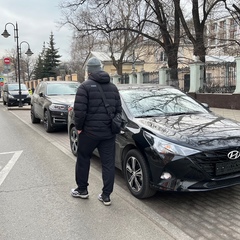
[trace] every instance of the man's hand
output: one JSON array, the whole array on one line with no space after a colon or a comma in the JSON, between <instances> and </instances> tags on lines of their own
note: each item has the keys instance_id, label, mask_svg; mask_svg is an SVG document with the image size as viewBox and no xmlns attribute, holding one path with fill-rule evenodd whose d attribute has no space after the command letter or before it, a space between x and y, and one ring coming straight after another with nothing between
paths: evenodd
<instances>
[{"instance_id":1,"label":"man's hand","mask_svg":"<svg viewBox=\"0 0 240 240\"><path fill-rule=\"evenodd\" d=\"M77 130L77 132L79 135L82 131L83 130Z\"/></svg>"}]
</instances>

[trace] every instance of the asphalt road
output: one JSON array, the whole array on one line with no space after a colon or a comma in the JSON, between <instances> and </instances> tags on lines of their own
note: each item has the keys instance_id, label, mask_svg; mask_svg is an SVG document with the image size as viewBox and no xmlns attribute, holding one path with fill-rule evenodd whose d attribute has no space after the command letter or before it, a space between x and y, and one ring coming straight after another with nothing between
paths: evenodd
<instances>
[{"instance_id":1,"label":"asphalt road","mask_svg":"<svg viewBox=\"0 0 240 240\"><path fill-rule=\"evenodd\" d=\"M31 124L29 110L12 110L0 105L0 141L1 145L0 160L0 239L7 240L30 239L94 239L127 239L158 239L162 240L175 239L183 240L192 239L200 240L209 239L219 240L224 239L240 239L240 185L216 191L195 193L167 193L159 192L152 198L141 200L134 198L128 191L124 182L121 172L117 171L114 191L112 195L112 203L111 207L106 207L97 200L97 196L102 187L99 159L94 157L92 161L89 190L90 196L89 200L75 199L70 196L70 189L75 186L74 175L75 157L71 154L67 134L64 130L49 134L44 131L42 124Z\"/></svg>"}]
</instances>

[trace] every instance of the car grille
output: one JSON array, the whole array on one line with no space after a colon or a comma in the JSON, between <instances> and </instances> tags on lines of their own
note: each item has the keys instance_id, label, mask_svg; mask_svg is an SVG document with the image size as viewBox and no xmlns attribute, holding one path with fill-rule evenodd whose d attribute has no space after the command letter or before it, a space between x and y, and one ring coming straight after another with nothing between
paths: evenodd
<instances>
[{"instance_id":1,"label":"car grille","mask_svg":"<svg viewBox=\"0 0 240 240\"><path fill-rule=\"evenodd\" d=\"M24 99L28 96L26 94L21 94L21 99ZM14 95L15 98L18 99L20 98L20 95Z\"/></svg>"},{"instance_id":2,"label":"car grille","mask_svg":"<svg viewBox=\"0 0 240 240\"><path fill-rule=\"evenodd\" d=\"M206 173L212 178L217 177L221 175L226 175L226 176L233 173L240 173L240 156L238 159L234 160L230 160L228 157L228 153L234 150L240 151L240 147L236 147L234 148L220 149L212 151L208 151L204 152L191 156L191 160L197 165Z\"/></svg>"}]
</instances>

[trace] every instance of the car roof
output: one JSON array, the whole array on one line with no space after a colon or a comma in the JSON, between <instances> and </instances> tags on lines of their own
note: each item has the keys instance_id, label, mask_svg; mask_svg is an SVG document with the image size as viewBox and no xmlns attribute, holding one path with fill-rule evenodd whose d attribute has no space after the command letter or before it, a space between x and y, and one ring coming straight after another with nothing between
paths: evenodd
<instances>
[{"instance_id":1,"label":"car roof","mask_svg":"<svg viewBox=\"0 0 240 240\"><path fill-rule=\"evenodd\" d=\"M53 84L64 83L62 84L71 83L80 83L76 81L43 81L44 83L49 84Z\"/></svg>"},{"instance_id":2,"label":"car roof","mask_svg":"<svg viewBox=\"0 0 240 240\"><path fill-rule=\"evenodd\" d=\"M174 89L174 87L170 86L163 85L157 84L120 84L116 86L118 87L117 88L121 91L122 90L135 90L133 89L146 90L146 91L149 90L164 89L168 88L169 89Z\"/></svg>"}]
</instances>

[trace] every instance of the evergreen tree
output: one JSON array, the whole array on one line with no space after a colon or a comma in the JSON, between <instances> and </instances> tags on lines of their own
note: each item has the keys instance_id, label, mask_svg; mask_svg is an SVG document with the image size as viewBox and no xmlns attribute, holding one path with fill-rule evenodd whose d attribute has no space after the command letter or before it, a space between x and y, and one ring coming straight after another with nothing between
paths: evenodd
<instances>
[{"instance_id":1,"label":"evergreen tree","mask_svg":"<svg viewBox=\"0 0 240 240\"><path fill-rule=\"evenodd\" d=\"M44 63L43 61L46 49L45 46L45 41L43 44L43 48L41 53L38 56L38 58L35 64L33 72L34 78L35 79L41 79L45 77L44 70Z\"/></svg>"},{"instance_id":2,"label":"evergreen tree","mask_svg":"<svg viewBox=\"0 0 240 240\"><path fill-rule=\"evenodd\" d=\"M60 64L60 60L58 59L62 56L58 54L58 49L55 48L54 36L52 32L51 31L50 40L48 44L48 48L46 50L44 55L43 68L44 77L56 77L58 72L58 67Z\"/></svg>"},{"instance_id":3,"label":"evergreen tree","mask_svg":"<svg viewBox=\"0 0 240 240\"><path fill-rule=\"evenodd\" d=\"M33 72L34 78L35 79L41 79L45 77L43 73L44 73L43 70L43 60L41 55L39 55L35 65L34 68Z\"/></svg>"}]
</instances>

